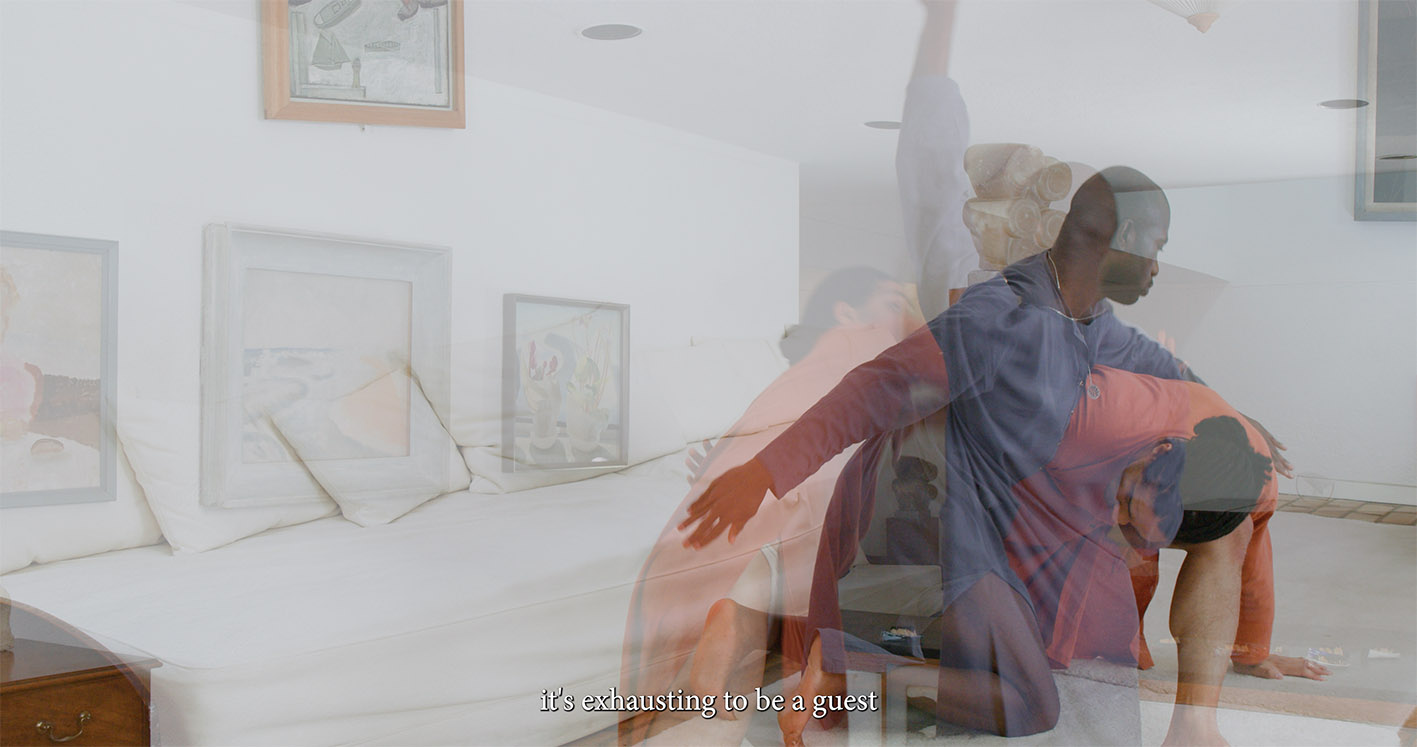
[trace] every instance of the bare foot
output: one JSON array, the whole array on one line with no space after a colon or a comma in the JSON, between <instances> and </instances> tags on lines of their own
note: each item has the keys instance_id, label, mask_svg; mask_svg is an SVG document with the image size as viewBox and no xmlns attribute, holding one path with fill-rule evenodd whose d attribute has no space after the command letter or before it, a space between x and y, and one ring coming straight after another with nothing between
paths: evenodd
<instances>
[{"instance_id":1,"label":"bare foot","mask_svg":"<svg viewBox=\"0 0 1417 747\"><path fill-rule=\"evenodd\" d=\"M1252 665L1234 664L1236 673L1269 679L1281 679L1287 676L1297 676L1322 681L1332 672L1326 667L1304 658L1282 656L1271 654L1262 662Z\"/></svg>"},{"instance_id":2,"label":"bare foot","mask_svg":"<svg viewBox=\"0 0 1417 747\"><path fill-rule=\"evenodd\" d=\"M824 672L822 668L821 649L821 640L817 637L810 650L807 663L802 675L801 681L793 697L788 699L789 705L778 714L779 727L782 733L785 747L803 747L802 735L811 717L818 696L843 694L846 690L845 674ZM799 695L806 707L800 712L790 705Z\"/></svg>"}]
</instances>

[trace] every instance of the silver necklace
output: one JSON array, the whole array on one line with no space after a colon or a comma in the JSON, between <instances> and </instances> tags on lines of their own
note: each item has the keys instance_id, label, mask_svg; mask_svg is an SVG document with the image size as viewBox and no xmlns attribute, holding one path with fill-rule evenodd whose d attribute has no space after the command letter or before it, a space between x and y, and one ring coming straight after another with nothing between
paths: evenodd
<instances>
[{"instance_id":1,"label":"silver necklace","mask_svg":"<svg viewBox=\"0 0 1417 747\"><path fill-rule=\"evenodd\" d=\"M1072 321L1077 322L1085 322L1090 321L1096 317L1095 314L1083 317L1075 317L1070 315L1070 311L1064 298L1061 291L1061 286L1060 275L1056 266L1051 257L1051 250L1045 250L1044 254L1050 266L1055 284L1055 292L1063 310L1060 311L1056 310L1059 314Z\"/></svg>"},{"instance_id":2,"label":"silver necklace","mask_svg":"<svg viewBox=\"0 0 1417 747\"><path fill-rule=\"evenodd\" d=\"M1063 310L1053 310L1062 316L1076 323L1092 320L1096 315L1089 316L1084 318L1074 317L1065 312L1070 311L1061 291L1060 275L1051 256L1051 250L1045 250L1044 254L1050 266L1055 282L1055 291ZM1090 367L1084 382L1086 394L1090 400L1097 400L1100 396L1100 388L1093 380L1092 373Z\"/></svg>"}]
</instances>

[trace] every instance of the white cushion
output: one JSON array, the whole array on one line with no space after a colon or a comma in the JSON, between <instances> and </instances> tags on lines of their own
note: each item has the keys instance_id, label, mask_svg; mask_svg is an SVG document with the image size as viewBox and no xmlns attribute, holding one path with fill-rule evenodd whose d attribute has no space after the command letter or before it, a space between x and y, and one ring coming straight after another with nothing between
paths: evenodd
<instances>
[{"instance_id":1,"label":"white cushion","mask_svg":"<svg viewBox=\"0 0 1417 747\"><path fill-rule=\"evenodd\" d=\"M786 363L768 341L759 339L739 340L705 340L691 347L652 351L644 356L649 375L659 388L689 441L698 441L717 437L727 430L746 410L751 402L779 375L787 368Z\"/></svg>"},{"instance_id":2,"label":"white cushion","mask_svg":"<svg viewBox=\"0 0 1417 747\"><path fill-rule=\"evenodd\" d=\"M335 461L316 458L323 451L321 438L325 431L301 426L309 421L287 416L277 420L275 426L317 481L339 506L345 518L366 527L390 522L441 494L467 489L470 476L453 441L435 414L422 389L401 370L390 373L357 392L334 401L332 410L337 412L343 403L349 403L363 393L379 389L409 403L408 421L412 432L404 443L413 448L414 458L399 458L395 464L372 470L357 471ZM372 401L367 398L354 406ZM361 424L353 421L349 429ZM375 439L386 440L376 433Z\"/></svg>"},{"instance_id":3,"label":"white cushion","mask_svg":"<svg viewBox=\"0 0 1417 747\"><path fill-rule=\"evenodd\" d=\"M162 532L175 552L199 552L218 547L272 528L297 524L332 515L339 507L327 498L305 503L265 507L221 508L202 506L199 496L199 407L195 404L133 399L119 403L118 436Z\"/></svg>"},{"instance_id":4,"label":"white cushion","mask_svg":"<svg viewBox=\"0 0 1417 747\"><path fill-rule=\"evenodd\" d=\"M162 540L162 534L123 451L119 448L117 456L117 498L113 501L4 509L0 516L0 573L7 573L35 563L44 563L96 554L109 551L156 544Z\"/></svg>"},{"instance_id":5,"label":"white cushion","mask_svg":"<svg viewBox=\"0 0 1417 747\"><path fill-rule=\"evenodd\" d=\"M449 433L457 444L464 447L497 446L501 441L502 373L502 339L499 337L459 341L452 346L450 358L453 375L451 382L450 414L447 424Z\"/></svg>"},{"instance_id":6,"label":"white cushion","mask_svg":"<svg viewBox=\"0 0 1417 747\"><path fill-rule=\"evenodd\" d=\"M632 355L629 392L628 465L639 464L683 449L687 440L685 434L656 381L649 375L643 353ZM462 453L473 476L469 490L474 493L507 493L586 479L607 473L607 468L549 470L512 472L503 469L512 463L503 458L501 446L463 446Z\"/></svg>"}]
</instances>

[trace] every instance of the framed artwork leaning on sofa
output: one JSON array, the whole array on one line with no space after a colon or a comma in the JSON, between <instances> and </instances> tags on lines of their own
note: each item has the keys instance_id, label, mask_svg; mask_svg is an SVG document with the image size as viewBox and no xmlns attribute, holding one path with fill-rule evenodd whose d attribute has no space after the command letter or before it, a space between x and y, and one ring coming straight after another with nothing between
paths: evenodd
<instances>
[{"instance_id":1,"label":"framed artwork leaning on sofa","mask_svg":"<svg viewBox=\"0 0 1417 747\"><path fill-rule=\"evenodd\" d=\"M116 450L115 429L117 242L6 231L0 233L0 508L116 500Z\"/></svg>"},{"instance_id":2,"label":"framed artwork leaning on sofa","mask_svg":"<svg viewBox=\"0 0 1417 747\"><path fill-rule=\"evenodd\" d=\"M628 305L511 294L504 296L503 435L503 470L508 471L625 467L628 455L628 425L629 309Z\"/></svg>"},{"instance_id":3,"label":"framed artwork leaning on sofa","mask_svg":"<svg viewBox=\"0 0 1417 747\"><path fill-rule=\"evenodd\" d=\"M347 481L389 482L390 488L440 469L446 460L446 420L449 382L449 257L446 249L233 225L210 225L206 231L202 361L201 498L203 505L231 507L320 500L326 494L304 463L318 461L321 474ZM428 408L410 398L426 396ZM289 441L298 435L299 455Z\"/></svg>"}]
</instances>

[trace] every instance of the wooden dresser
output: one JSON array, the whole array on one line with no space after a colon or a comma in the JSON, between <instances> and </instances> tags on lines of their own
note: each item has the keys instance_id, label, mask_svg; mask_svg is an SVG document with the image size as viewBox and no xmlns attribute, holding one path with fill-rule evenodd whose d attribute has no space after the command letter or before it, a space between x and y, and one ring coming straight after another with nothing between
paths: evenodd
<instances>
[{"instance_id":1,"label":"wooden dresser","mask_svg":"<svg viewBox=\"0 0 1417 747\"><path fill-rule=\"evenodd\" d=\"M48 615L18 603L0 602L12 606L12 620L17 636L13 650L0 653L0 743L7 745L150 745L149 708L149 672L158 662L117 656L82 633Z\"/></svg>"}]
</instances>

